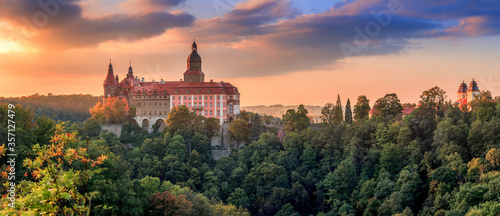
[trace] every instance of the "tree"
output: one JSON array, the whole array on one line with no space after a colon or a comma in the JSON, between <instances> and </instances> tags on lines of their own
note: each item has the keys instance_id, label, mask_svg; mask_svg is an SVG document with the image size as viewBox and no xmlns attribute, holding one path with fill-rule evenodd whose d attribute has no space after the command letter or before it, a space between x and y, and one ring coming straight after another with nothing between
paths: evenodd
<instances>
[{"instance_id":1,"label":"tree","mask_svg":"<svg viewBox=\"0 0 500 216\"><path fill-rule=\"evenodd\" d=\"M239 120L236 120L229 125L228 133L230 138L238 143L248 140L248 139L250 135L250 129L247 121L242 119L237 119Z\"/></svg>"},{"instance_id":2,"label":"tree","mask_svg":"<svg viewBox=\"0 0 500 216\"><path fill-rule=\"evenodd\" d=\"M321 112L322 114L320 118L321 118L323 123L329 125L333 124L334 118L334 108L332 103L328 103L322 108Z\"/></svg>"},{"instance_id":3,"label":"tree","mask_svg":"<svg viewBox=\"0 0 500 216\"><path fill-rule=\"evenodd\" d=\"M216 135L219 131L220 126L219 121L218 119L214 118L207 118L205 122L204 122L206 135L209 138L211 138Z\"/></svg>"},{"instance_id":4,"label":"tree","mask_svg":"<svg viewBox=\"0 0 500 216\"><path fill-rule=\"evenodd\" d=\"M382 98L380 98L375 102L374 107L374 111L373 115L377 116L381 116L384 117L392 115L393 116L400 114L403 109L402 105L401 105L400 101L395 93L391 93L393 94L387 94Z\"/></svg>"},{"instance_id":5,"label":"tree","mask_svg":"<svg viewBox=\"0 0 500 216\"><path fill-rule=\"evenodd\" d=\"M175 216L188 215L194 205L191 201L187 200L185 195L173 196L168 190L163 192L159 192L155 194L151 195L149 203L150 203L147 210L148 215L168 215Z\"/></svg>"},{"instance_id":6,"label":"tree","mask_svg":"<svg viewBox=\"0 0 500 216\"><path fill-rule=\"evenodd\" d=\"M348 123L352 123L353 121L352 113L351 108L350 101L348 98L346 105L345 118L345 122Z\"/></svg>"},{"instance_id":7,"label":"tree","mask_svg":"<svg viewBox=\"0 0 500 216\"><path fill-rule=\"evenodd\" d=\"M434 117L435 116L439 114L439 115L443 116L444 112L443 112L446 107L445 105L446 101L446 92L438 87L436 86L423 92L420 97L420 102L421 104L431 108L430 110Z\"/></svg>"},{"instance_id":8,"label":"tree","mask_svg":"<svg viewBox=\"0 0 500 216\"><path fill-rule=\"evenodd\" d=\"M99 102L92 108L90 110L92 117L96 119L99 123L104 124L119 124L123 123L127 113L129 110L128 101L124 98L120 100L118 97L110 97L103 99L103 103Z\"/></svg>"},{"instance_id":9,"label":"tree","mask_svg":"<svg viewBox=\"0 0 500 216\"><path fill-rule=\"evenodd\" d=\"M354 120L358 121L362 119L370 117L369 116L370 108L369 101L366 96L362 95L360 96L358 96L357 101L354 107Z\"/></svg>"},{"instance_id":10,"label":"tree","mask_svg":"<svg viewBox=\"0 0 500 216\"><path fill-rule=\"evenodd\" d=\"M308 111L302 104L297 108L297 112L293 109L289 109L283 117L283 122L285 125L285 131L291 132L292 131L302 131L306 129L310 124L310 120L308 116L307 117Z\"/></svg>"},{"instance_id":11,"label":"tree","mask_svg":"<svg viewBox=\"0 0 500 216\"><path fill-rule=\"evenodd\" d=\"M37 156L33 159L26 158L22 164L30 171L25 173L25 177L31 176L34 181L22 180L16 187L17 195L15 204L15 208L8 207L9 201L7 197L2 197L0 214L5 215L13 215L17 213L21 213L29 215L38 215L43 213L49 215L67 215L88 213L90 210L89 203L92 197L97 194L94 192L86 192L82 187L94 174L98 172L95 166L103 163L108 157L103 155L95 159L89 157L86 149L82 148L76 149L67 147L74 144L79 141L76 136L76 132L70 133L64 133L64 129L62 125L57 125L50 144L42 146L38 144L33 146L33 151ZM68 165L73 165L80 167L85 164L85 169L79 169L69 168ZM87 163L91 166L87 170Z\"/></svg>"},{"instance_id":12,"label":"tree","mask_svg":"<svg viewBox=\"0 0 500 216\"><path fill-rule=\"evenodd\" d=\"M169 132L172 134L174 134L179 130L188 128L192 120L190 116L189 110L187 106L183 105L179 106L177 106L171 109L165 122L166 124L166 128L165 126L164 131Z\"/></svg>"},{"instance_id":13,"label":"tree","mask_svg":"<svg viewBox=\"0 0 500 216\"><path fill-rule=\"evenodd\" d=\"M334 109L334 124L338 124L343 122L343 114L341 102L339 93L338 95L335 108Z\"/></svg>"}]
</instances>

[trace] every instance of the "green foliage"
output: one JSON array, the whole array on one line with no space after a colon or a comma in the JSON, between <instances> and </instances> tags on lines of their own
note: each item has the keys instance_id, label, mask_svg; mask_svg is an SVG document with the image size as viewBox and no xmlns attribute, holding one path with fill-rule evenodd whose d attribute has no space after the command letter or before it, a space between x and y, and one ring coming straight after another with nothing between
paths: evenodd
<instances>
[{"instance_id":1,"label":"green foliage","mask_svg":"<svg viewBox=\"0 0 500 216\"><path fill-rule=\"evenodd\" d=\"M308 116L307 117L308 111L302 104L297 108L297 112L293 109L289 109L283 117L282 120L285 126L285 131L291 132L294 131L300 131L298 132L305 130L310 124L310 120Z\"/></svg>"},{"instance_id":2,"label":"green foliage","mask_svg":"<svg viewBox=\"0 0 500 216\"><path fill-rule=\"evenodd\" d=\"M393 94L386 94L383 98L379 98L375 103L373 108L374 110L373 116L378 116L385 117L388 116L395 116L399 114L400 114L403 109L402 105L401 105L400 101L395 93L391 93Z\"/></svg>"},{"instance_id":3,"label":"green foliage","mask_svg":"<svg viewBox=\"0 0 500 216\"><path fill-rule=\"evenodd\" d=\"M228 129L229 136L230 138L238 143L241 142L246 141L249 139L250 135L250 129L247 121L242 119L237 119L239 120L236 120L229 125L229 131Z\"/></svg>"},{"instance_id":4,"label":"green foliage","mask_svg":"<svg viewBox=\"0 0 500 216\"><path fill-rule=\"evenodd\" d=\"M345 117L344 119L346 123L352 123L353 121L353 119L351 107L350 100L348 99L347 101L345 113Z\"/></svg>"},{"instance_id":5,"label":"green foliage","mask_svg":"<svg viewBox=\"0 0 500 216\"><path fill-rule=\"evenodd\" d=\"M354 120L358 121L369 117L370 108L369 101L366 96L362 95L360 96L358 96L356 104L354 106Z\"/></svg>"},{"instance_id":6,"label":"green foliage","mask_svg":"<svg viewBox=\"0 0 500 216\"><path fill-rule=\"evenodd\" d=\"M340 95L338 95L335 107L334 106L333 119L333 123L336 124L342 123L344 119L341 101L340 99Z\"/></svg>"},{"instance_id":7,"label":"green foliage","mask_svg":"<svg viewBox=\"0 0 500 216\"><path fill-rule=\"evenodd\" d=\"M212 160L208 119L178 109L163 133L149 134L131 123L124 126L125 135L119 138L111 133L99 132L94 122L67 124L64 133L91 134L86 155L93 160L101 155L109 155L89 180L75 185L76 191L88 197L87 191L100 191L92 194L92 215L258 215L396 215L400 216L419 215L499 215L500 189L500 123L500 107L495 100L478 101L470 114L445 103L439 88L433 88L422 93L420 106L411 114L401 119L396 95L390 94L378 101L385 103L386 113L378 112L371 119L366 118L370 109L366 97L359 97L354 112L356 121L349 124L331 124L326 127L308 127L307 111L303 107L289 112L284 118L287 135L282 144L274 133L265 133L259 115L242 111L241 117L246 145L217 161ZM42 145L33 151L31 146L48 138L46 131L52 131L53 121L47 118L36 119L32 113L19 106L16 111L19 115L19 150L25 152L25 157L34 160L36 153L50 145ZM83 174L84 163L59 163L64 171ZM76 139L68 144L68 148L86 149L87 142ZM83 205L82 199L62 202L68 206ZM5 141L6 124L1 123L0 136ZM19 176L34 185L40 180ZM0 118L6 120L6 112L0 109ZM218 130L218 123L212 120L213 131ZM7 172L1 171L3 184ZM133 143L134 149L121 143ZM5 145L0 150L0 155L5 154ZM4 183L0 191L7 190ZM45 163L39 169L46 169ZM7 170L3 164L0 170ZM335 109L330 107L333 116Z\"/></svg>"}]
</instances>

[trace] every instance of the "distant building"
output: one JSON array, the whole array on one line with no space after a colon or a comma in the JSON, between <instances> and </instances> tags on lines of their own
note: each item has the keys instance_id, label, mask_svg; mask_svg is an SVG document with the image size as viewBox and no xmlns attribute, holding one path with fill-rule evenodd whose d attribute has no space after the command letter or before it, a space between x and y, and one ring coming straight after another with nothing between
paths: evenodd
<instances>
[{"instance_id":1,"label":"distant building","mask_svg":"<svg viewBox=\"0 0 500 216\"><path fill-rule=\"evenodd\" d=\"M110 61L108 72L103 84L104 90L104 98L113 97L126 98L129 105L136 108L136 117L133 119L143 127L151 131L152 125L156 122L162 124L165 119L172 108L183 105L187 106L189 110L201 116L217 118L221 124L228 122L232 122L240 112L240 94L237 88L230 83L209 81L205 83L205 75L202 71L202 63L201 58L197 51L197 44L193 41L191 54L187 57L187 69L184 73L184 80L176 81L163 81L165 80L146 82L144 78L140 79L134 75L131 65L126 76L122 81L119 81L118 75L114 75L113 67Z\"/></svg>"},{"instance_id":2,"label":"distant building","mask_svg":"<svg viewBox=\"0 0 500 216\"><path fill-rule=\"evenodd\" d=\"M468 104L477 97L480 93L480 91L477 84L473 78L468 87L464 81L460 84L459 89L457 93L457 100L455 103L457 106L462 107L466 106Z\"/></svg>"}]
</instances>

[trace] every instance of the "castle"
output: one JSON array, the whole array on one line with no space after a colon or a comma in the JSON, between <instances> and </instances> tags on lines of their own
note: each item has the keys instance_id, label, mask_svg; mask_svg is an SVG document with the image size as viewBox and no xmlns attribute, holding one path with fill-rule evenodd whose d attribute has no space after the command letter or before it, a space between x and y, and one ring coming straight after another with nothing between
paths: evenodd
<instances>
[{"instance_id":1,"label":"castle","mask_svg":"<svg viewBox=\"0 0 500 216\"><path fill-rule=\"evenodd\" d=\"M476 96L480 94L480 91L477 84L473 78L468 87L464 81L460 84L459 89L457 93L457 101L454 103L460 107L463 107L470 103Z\"/></svg>"},{"instance_id":2,"label":"castle","mask_svg":"<svg viewBox=\"0 0 500 216\"><path fill-rule=\"evenodd\" d=\"M191 54L187 57L187 69L184 73L184 80L176 81L165 81L162 79L158 82L152 81L147 83L144 78L140 79L134 75L131 65L126 76L122 81L119 81L118 75L114 75L112 63L110 61L108 72L103 84L104 90L104 98L113 97L126 98L130 107L136 107L136 117L132 120L139 124L145 129L151 132L153 123L157 123L163 125L171 109L177 106L186 105L190 111L202 116L215 118L218 119L220 124L233 121L240 112L240 94L237 88L230 83L209 81L205 83L205 75L202 71L202 61L200 56L197 51L197 44L193 41Z\"/></svg>"}]
</instances>

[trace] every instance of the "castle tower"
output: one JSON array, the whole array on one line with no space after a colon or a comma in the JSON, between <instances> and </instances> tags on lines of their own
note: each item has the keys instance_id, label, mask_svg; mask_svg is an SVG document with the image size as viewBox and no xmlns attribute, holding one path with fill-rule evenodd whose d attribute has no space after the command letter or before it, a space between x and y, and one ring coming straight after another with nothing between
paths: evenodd
<instances>
[{"instance_id":1,"label":"castle tower","mask_svg":"<svg viewBox=\"0 0 500 216\"><path fill-rule=\"evenodd\" d=\"M460 100L466 97L467 97L467 92L468 88L464 81L460 84L459 89L457 93L457 100Z\"/></svg>"},{"instance_id":2,"label":"castle tower","mask_svg":"<svg viewBox=\"0 0 500 216\"><path fill-rule=\"evenodd\" d=\"M478 96L480 93L480 91L477 84L474 80L474 79L470 82L469 87L469 89L467 91L467 101L468 105L472 100L474 100L477 94Z\"/></svg>"},{"instance_id":3,"label":"castle tower","mask_svg":"<svg viewBox=\"0 0 500 216\"><path fill-rule=\"evenodd\" d=\"M128 70L127 78L134 78L133 71L133 70L131 66L131 62Z\"/></svg>"},{"instance_id":4,"label":"castle tower","mask_svg":"<svg viewBox=\"0 0 500 216\"><path fill-rule=\"evenodd\" d=\"M192 47L192 51L187 60L187 70L184 74L184 81L187 82L204 82L204 74L201 69L201 58L199 54L197 52L197 44L193 41Z\"/></svg>"},{"instance_id":5,"label":"castle tower","mask_svg":"<svg viewBox=\"0 0 500 216\"><path fill-rule=\"evenodd\" d=\"M104 98L116 96L115 95L118 85L118 83L115 78L113 71L113 67L111 63L111 61L108 68L108 72L105 80L104 81L103 88L104 86Z\"/></svg>"}]
</instances>

